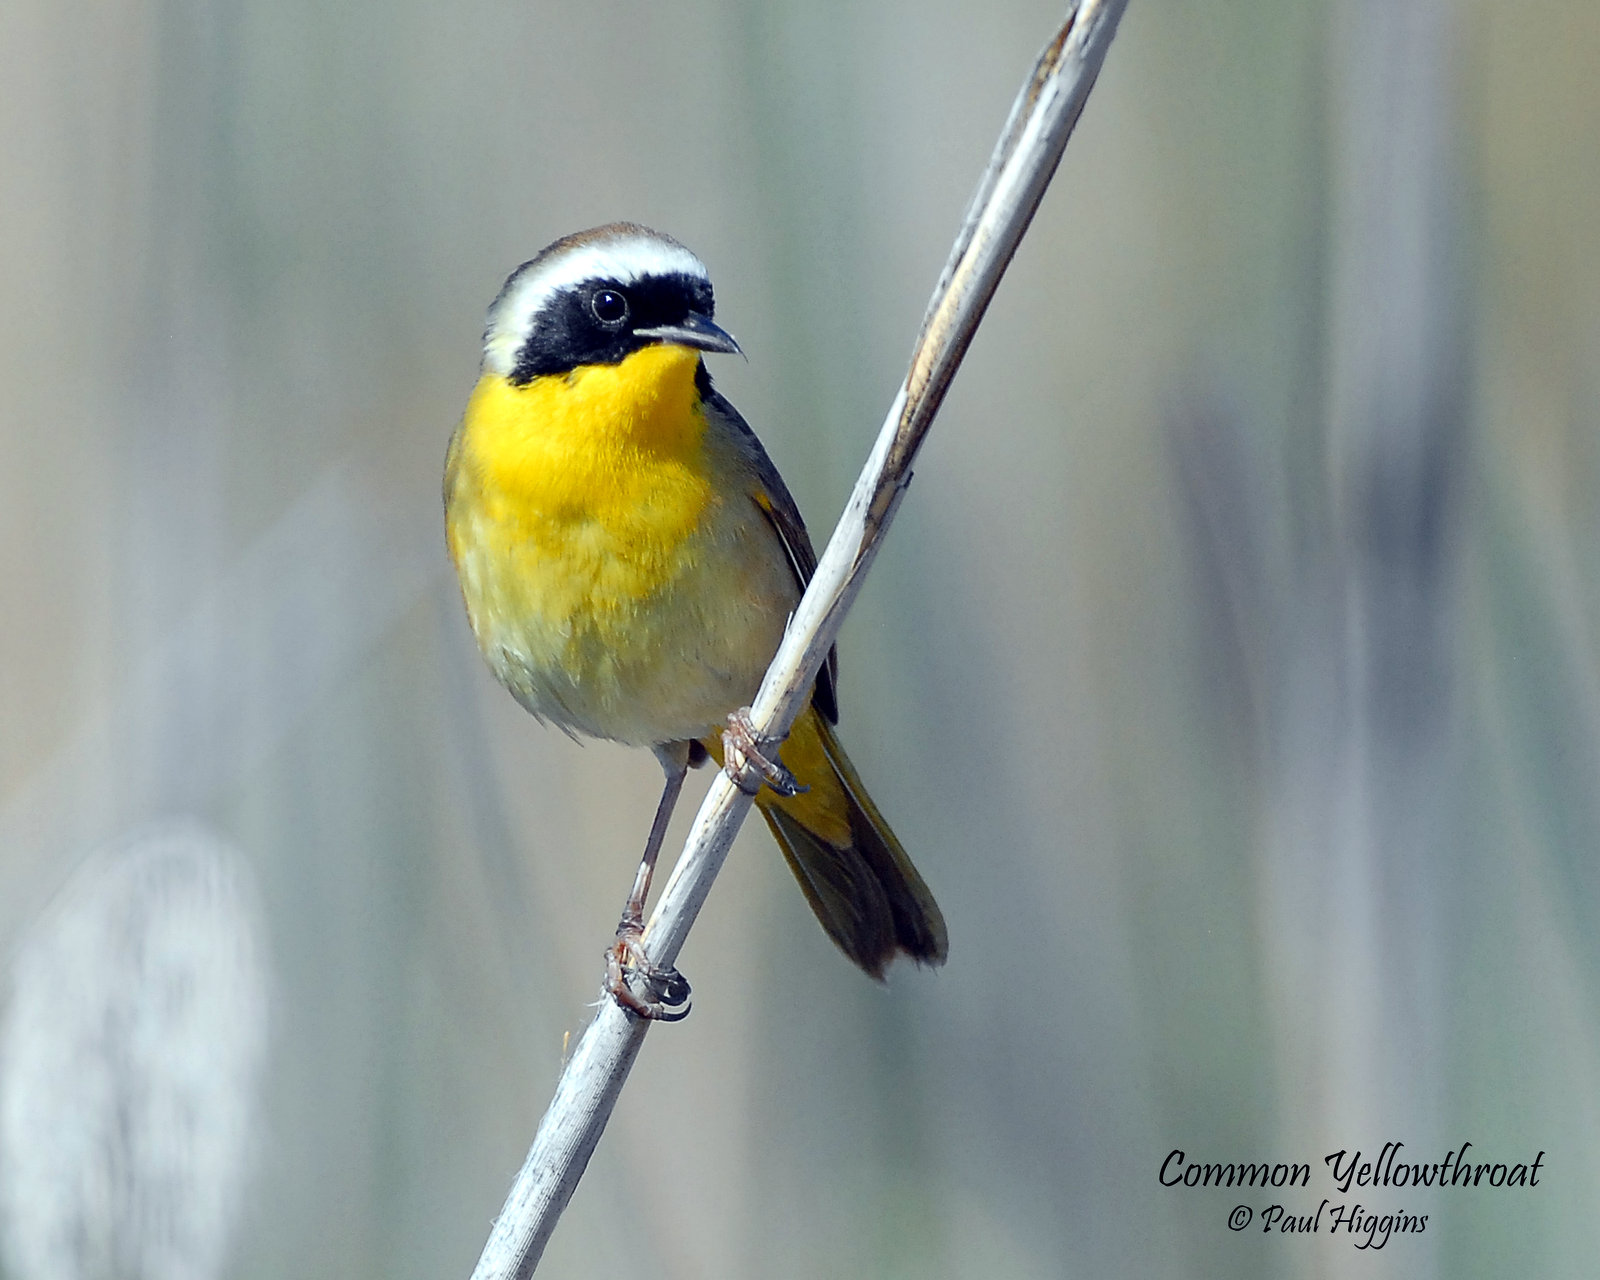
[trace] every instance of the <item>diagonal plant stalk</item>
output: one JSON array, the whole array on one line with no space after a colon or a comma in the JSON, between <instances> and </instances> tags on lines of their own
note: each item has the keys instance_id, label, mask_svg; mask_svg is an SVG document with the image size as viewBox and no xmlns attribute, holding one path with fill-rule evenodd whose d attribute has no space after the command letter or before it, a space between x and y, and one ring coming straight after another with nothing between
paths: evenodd
<instances>
[{"instance_id":1,"label":"diagonal plant stalk","mask_svg":"<svg viewBox=\"0 0 1600 1280\"><path fill-rule=\"evenodd\" d=\"M1127 0L1077 0L1036 64L1014 104L931 300L909 368L855 488L754 701L751 719L761 735L782 740L805 701L911 477L912 464L974 333L1052 177L1114 35ZM523 1280L532 1274L555 1225L580 1179L650 1026L605 998L572 1055L473 1274L473 1280ZM645 948L654 965L672 966L752 801L724 771L714 779L645 933Z\"/></svg>"}]
</instances>

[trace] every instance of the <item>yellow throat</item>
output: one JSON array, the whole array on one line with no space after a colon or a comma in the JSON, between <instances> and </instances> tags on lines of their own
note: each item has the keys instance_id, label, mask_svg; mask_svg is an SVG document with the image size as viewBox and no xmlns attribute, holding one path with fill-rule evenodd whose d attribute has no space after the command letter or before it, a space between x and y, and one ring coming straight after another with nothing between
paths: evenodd
<instances>
[{"instance_id":1,"label":"yellow throat","mask_svg":"<svg viewBox=\"0 0 1600 1280\"><path fill-rule=\"evenodd\" d=\"M749 697L774 648L795 589L782 562L743 529L760 521L744 478L732 473L728 450L715 447L695 381L700 355L687 348L663 344L642 348L617 364L588 366L516 387L493 373L480 378L452 447L446 478L447 530L473 629L496 674L529 709L578 732L646 744L699 734Z\"/></svg>"},{"instance_id":2,"label":"yellow throat","mask_svg":"<svg viewBox=\"0 0 1600 1280\"><path fill-rule=\"evenodd\" d=\"M585 365L567 374L537 378L520 388L493 374L484 374L471 397L461 429L461 464L469 468L493 519L519 525L549 521L595 520L610 526L646 523L638 534L652 541L684 536L699 518L712 493L699 460L706 421L694 383L700 355L682 346L658 345L644 348L615 365Z\"/></svg>"}]
</instances>

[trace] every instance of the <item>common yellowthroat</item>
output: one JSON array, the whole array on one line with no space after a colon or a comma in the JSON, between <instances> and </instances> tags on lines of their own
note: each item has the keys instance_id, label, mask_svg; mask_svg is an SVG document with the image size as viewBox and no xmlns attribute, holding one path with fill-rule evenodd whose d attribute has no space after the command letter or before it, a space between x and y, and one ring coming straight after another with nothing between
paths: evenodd
<instances>
[{"instance_id":1,"label":"common yellowthroat","mask_svg":"<svg viewBox=\"0 0 1600 1280\"><path fill-rule=\"evenodd\" d=\"M713 289L705 265L679 242L641 226L618 222L559 239L512 273L489 310L480 377L448 450L444 481L447 537L472 629L492 671L527 710L567 731L652 748L668 778L609 968L608 986L620 1001L644 1016L669 1017L688 991L676 974L651 971L640 946L642 911L655 859L688 765L724 757L723 726L731 716L736 748L756 758L770 784L755 799L824 930L853 962L877 978L898 951L933 965L947 957L947 928L932 895L868 794L836 737L836 655L831 655L776 762L763 760L740 712L752 700L817 559L796 504L754 432L712 384L701 355L741 351L734 339L714 322ZM622 969L646 970L655 999L641 1000L629 991Z\"/></svg>"}]
</instances>

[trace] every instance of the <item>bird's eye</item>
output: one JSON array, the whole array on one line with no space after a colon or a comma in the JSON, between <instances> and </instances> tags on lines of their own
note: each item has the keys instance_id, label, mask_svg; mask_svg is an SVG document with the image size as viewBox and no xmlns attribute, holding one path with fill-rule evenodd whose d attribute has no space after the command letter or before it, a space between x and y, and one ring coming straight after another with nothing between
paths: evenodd
<instances>
[{"instance_id":1,"label":"bird's eye","mask_svg":"<svg viewBox=\"0 0 1600 1280\"><path fill-rule=\"evenodd\" d=\"M626 319L629 311L627 300L620 292L612 289L599 289L591 297L591 309L597 320L610 327L619 324Z\"/></svg>"}]
</instances>

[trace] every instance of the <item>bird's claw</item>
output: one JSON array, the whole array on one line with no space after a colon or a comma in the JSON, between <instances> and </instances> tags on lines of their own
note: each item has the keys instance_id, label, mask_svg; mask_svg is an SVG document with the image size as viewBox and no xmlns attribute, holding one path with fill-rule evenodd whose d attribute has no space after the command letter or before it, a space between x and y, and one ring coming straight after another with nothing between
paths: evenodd
<instances>
[{"instance_id":1,"label":"bird's claw","mask_svg":"<svg viewBox=\"0 0 1600 1280\"><path fill-rule=\"evenodd\" d=\"M651 963L643 948L643 937L640 925L625 918L618 928L616 942L607 950L605 989L624 1009L646 1020L668 1022L681 1021L689 1012L690 985L674 967L660 968ZM644 989L643 995L635 991L631 980L637 978Z\"/></svg>"},{"instance_id":2,"label":"bird's claw","mask_svg":"<svg viewBox=\"0 0 1600 1280\"><path fill-rule=\"evenodd\" d=\"M764 784L785 798L795 796L808 791L783 764L777 751L783 740L758 733L752 721L750 707L737 709L730 715L723 735L725 770L736 785L748 795L755 796Z\"/></svg>"}]
</instances>

